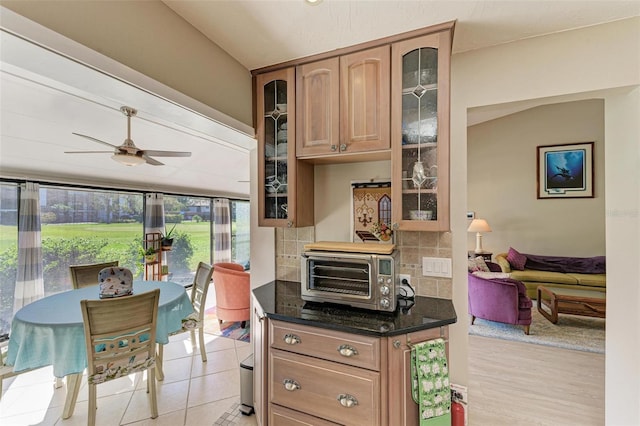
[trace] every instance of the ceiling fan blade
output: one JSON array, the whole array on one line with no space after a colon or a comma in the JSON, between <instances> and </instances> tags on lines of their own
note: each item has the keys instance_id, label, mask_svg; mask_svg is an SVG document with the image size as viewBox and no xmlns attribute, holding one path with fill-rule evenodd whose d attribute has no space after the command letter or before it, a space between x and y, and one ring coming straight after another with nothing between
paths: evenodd
<instances>
[{"instance_id":1,"label":"ceiling fan blade","mask_svg":"<svg viewBox=\"0 0 640 426\"><path fill-rule=\"evenodd\" d=\"M68 154L90 154L101 153L112 154L115 152L111 151L66 151L63 153Z\"/></svg>"},{"instance_id":2,"label":"ceiling fan blade","mask_svg":"<svg viewBox=\"0 0 640 426\"><path fill-rule=\"evenodd\" d=\"M141 156L146 162L146 163L151 165L158 166L164 165L165 164L161 162L152 158L145 154L142 154Z\"/></svg>"},{"instance_id":3,"label":"ceiling fan blade","mask_svg":"<svg viewBox=\"0 0 640 426\"><path fill-rule=\"evenodd\" d=\"M154 150L143 150L144 155L148 155L164 157L189 157L191 156L191 152L168 151Z\"/></svg>"},{"instance_id":4,"label":"ceiling fan blade","mask_svg":"<svg viewBox=\"0 0 640 426\"><path fill-rule=\"evenodd\" d=\"M74 135L82 137L101 144L109 146L113 148L118 148L118 146L112 144L95 138L90 136L85 135L73 132L71 133L74 134Z\"/></svg>"}]
</instances>

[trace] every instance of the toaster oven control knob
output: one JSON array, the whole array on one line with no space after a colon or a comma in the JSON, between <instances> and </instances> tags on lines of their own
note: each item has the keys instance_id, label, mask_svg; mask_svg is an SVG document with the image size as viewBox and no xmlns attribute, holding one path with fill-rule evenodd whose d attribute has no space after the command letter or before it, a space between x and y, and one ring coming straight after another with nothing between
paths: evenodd
<instances>
[{"instance_id":1,"label":"toaster oven control knob","mask_svg":"<svg viewBox=\"0 0 640 426\"><path fill-rule=\"evenodd\" d=\"M390 285L392 284L392 280L389 276L389 278L387 278L386 282L388 282L386 283Z\"/></svg>"},{"instance_id":2,"label":"toaster oven control knob","mask_svg":"<svg viewBox=\"0 0 640 426\"><path fill-rule=\"evenodd\" d=\"M383 285L380 287L380 291L382 295L386 296L390 294L390 290L389 286L385 285Z\"/></svg>"},{"instance_id":3,"label":"toaster oven control knob","mask_svg":"<svg viewBox=\"0 0 640 426\"><path fill-rule=\"evenodd\" d=\"M378 277L378 283L381 284L384 282L384 277Z\"/></svg>"},{"instance_id":4,"label":"toaster oven control knob","mask_svg":"<svg viewBox=\"0 0 640 426\"><path fill-rule=\"evenodd\" d=\"M390 303L389 299L385 298L382 298L380 301L380 305L383 309L387 309L390 307Z\"/></svg>"}]
</instances>

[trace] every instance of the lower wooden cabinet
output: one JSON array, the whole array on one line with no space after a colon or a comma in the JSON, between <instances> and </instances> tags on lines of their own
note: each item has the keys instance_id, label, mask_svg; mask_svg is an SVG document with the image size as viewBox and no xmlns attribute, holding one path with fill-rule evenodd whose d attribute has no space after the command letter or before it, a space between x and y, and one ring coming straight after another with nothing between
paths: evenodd
<instances>
[{"instance_id":1,"label":"lower wooden cabinet","mask_svg":"<svg viewBox=\"0 0 640 426\"><path fill-rule=\"evenodd\" d=\"M409 426L418 425L418 408L411 396L411 345L441 337L448 340L448 327L440 327L388 337L372 337L269 319L263 316L259 328L260 335L254 342L254 350L269 360L262 359L262 369L259 373L254 369L255 386L261 387L253 390L267 406L255 411L259 426L336 425L358 425Z\"/></svg>"}]
</instances>

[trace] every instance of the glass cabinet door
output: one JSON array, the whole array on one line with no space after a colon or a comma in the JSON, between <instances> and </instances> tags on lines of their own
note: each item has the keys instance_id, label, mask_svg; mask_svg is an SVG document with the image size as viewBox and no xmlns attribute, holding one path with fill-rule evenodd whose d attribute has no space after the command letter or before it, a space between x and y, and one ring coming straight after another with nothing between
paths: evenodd
<instances>
[{"instance_id":1,"label":"glass cabinet door","mask_svg":"<svg viewBox=\"0 0 640 426\"><path fill-rule=\"evenodd\" d=\"M311 164L297 163L295 153L295 71L293 67L256 75L256 127L258 142L258 170L259 226L283 227L306 226L313 224L313 190L296 191L298 185L313 184L313 168Z\"/></svg>"},{"instance_id":2,"label":"glass cabinet door","mask_svg":"<svg viewBox=\"0 0 640 426\"><path fill-rule=\"evenodd\" d=\"M392 136L393 142L392 153L394 217L394 223L398 224L398 229L413 230L446 230L449 226L448 191L448 154L449 150L448 131L449 122L448 117L448 87L449 71L448 62L449 50L440 48L440 34L435 34L394 44L392 74L394 81ZM443 67L444 61L448 65Z\"/></svg>"},{"instance_id":3,"label":"glass cabinet door","mask_svg":"<svg viewBox=\"0 0 640 426\"><path fill-rule=\"evenodd\" d=\"M271 219L287 219L287 208L288 181L287 168L288 131L287 98L286 94L287 82L282 80L275 80L270 82L265 86L264 107L265 113L263 118L265 131L264 159L265 165L264 183L265 187L265 194L264 217Z\"/></svg>"}]
</instances>

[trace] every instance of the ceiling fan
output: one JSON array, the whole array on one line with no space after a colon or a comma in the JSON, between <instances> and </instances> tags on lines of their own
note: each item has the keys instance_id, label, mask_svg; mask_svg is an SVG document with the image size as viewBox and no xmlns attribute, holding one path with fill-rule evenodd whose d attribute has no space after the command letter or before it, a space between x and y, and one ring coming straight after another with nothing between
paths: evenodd
<instances>
[{"instance_id":1,"label":"ceiling fan","mask_svg":"<svg viewBox=\"0 0 640 426\"><path fill-rule=\"evenodd\" d=\"M165 164L151 157L191 157L191 152L151 150L144 150L137 147L131 138L131 118L137 114L137 110L123 105L120 110L127 118L127 137L121 146L117 146L112 144L89 136L73 132L73 134L113 148L113 151L65 151L65 153L70 154L103 153L111 153L114 160L122 164L129 166L134 166L145 163L156 166L164 165Z\"/></svg>"}]
</instances>

